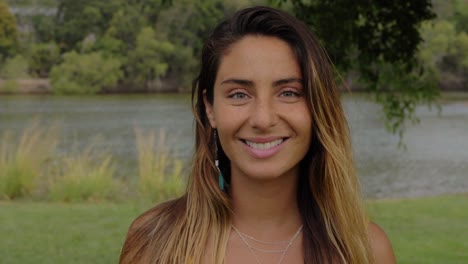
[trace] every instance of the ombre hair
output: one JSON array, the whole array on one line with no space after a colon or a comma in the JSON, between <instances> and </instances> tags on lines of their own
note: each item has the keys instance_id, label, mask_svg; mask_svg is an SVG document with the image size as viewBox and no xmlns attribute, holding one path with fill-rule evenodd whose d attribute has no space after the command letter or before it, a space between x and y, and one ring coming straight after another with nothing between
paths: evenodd
<instances>
[{"instance_id":1,"label":"ombre hair","mask_svg":"<svg viewBox=\"0 0 468 264\"><path fill-rule=\"evenodd\" d=\"M373 263L368 234L368 220L363 209L360 188L352 158L349 131L340 101L340 96L334 81L332 67L328 57L316 38L306 25L285 12L266 7L254 7L238 11L229 19L219 24L207 40L203 48L199 76L194 80L192 94L192 106L196 123L195 128L196 138L192 169L189 178L187 190L184 196L157 206L137 218L130 228L120 256L120 263L214 263L223 264L231 227L232 213L229 190L223 191L218 187L218 172L214 162L216 154L220 159L220 168L228 183L230 179L229 161L218 142L218 153L216 153L216 140L207 116L203 96L205 89L208 102L213 103L213 90L217 72L224 53L235 43L246 36L255 35L276 37L288 43L295 55L301 69L304 89L313 124L309 151L300 163L297 200L303 223L303 248L305 263Z\"/></svg>"}]
</instances>

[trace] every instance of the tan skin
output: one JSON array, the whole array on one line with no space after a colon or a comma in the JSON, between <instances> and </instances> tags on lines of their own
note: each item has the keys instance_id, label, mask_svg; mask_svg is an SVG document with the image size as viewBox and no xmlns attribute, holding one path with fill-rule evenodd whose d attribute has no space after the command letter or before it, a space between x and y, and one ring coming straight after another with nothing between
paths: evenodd
<instances>
[{"instance_id":1,"label":"tan skin","mask_svg":"<svg viewBox=\"0 0 468 264\"><path fill-rule=\"evenodd\" d=\"M231 46L223 56L216 78L214 90L214 102L212 106L205 98L206 111L212 127L216 128L224 151L231 161L231 195L234 212L233 217L233 224L241 231L263 241L282 241L289 240L302 224L296 200L298 172L298 164L307 152L310 141L312 119L305 100L301 79L301 72L295 56L287 43L274 37L256 36L246 36ZM256 264L261 263L279 263L283 253L266 253L255 251L253 255L238 234L232 229L226 255L226 263ZM377 263L396 263L388 237L377 225L370 223L370 235ZM303 264L302 234L300 234L284 255L282 263ZM259 248L276 249L272 247L256 244Z\"/></svg>"}]
</instances>

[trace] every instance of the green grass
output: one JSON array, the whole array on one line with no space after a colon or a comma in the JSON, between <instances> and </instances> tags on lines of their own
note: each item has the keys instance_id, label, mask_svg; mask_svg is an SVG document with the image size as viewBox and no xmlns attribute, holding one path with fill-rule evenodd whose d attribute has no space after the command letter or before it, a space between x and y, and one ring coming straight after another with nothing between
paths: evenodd
<instances>
[{"instance_id":1,"label":"green grass","mask_svg":"<svg viewBox=\"0 0 468 264\"><path fill-rule=\"evenodd\" d=\"M367 207L372 220L378 224L385 230L391 241L399 264L410 263L414 264L421 263L468 263L468 194L462 195L434 197L406 200L386 200L369 202Z\"/></svg>"},{"instance_id":2,"label":"green grass","mask_svg":"<svg viewBox=\"0 0 468 264\"><path fill-rule=\"evenodd\" d=\"M135 129L138 154L138 193L141 199L152 202L166 200L180 196L184 192L185 181L182 177L183 162L179 159L175 159L171 157L172 153L166 142L166 133L162 130L156 140L156 133L152 131L145 133L139 129Z\"/></svg>"},{"instance_id":3,"label":"green grass","mask_svg":"<svg viewBox=\"0 0 468 264\"><path fill-rule=\"evenodd\" d=\"M65 263L69 264L118 263L118 256L128 227L134 218L143 211L143 206L103 203L105 204L72 204L25 202L0 202L0 263L5 264Z\"/></svg>"},{"instance_id":4,"label":"green grass","mask_svg":"<svg viewBox=\"0 0 468 264\"><path fill-rule=\"evenodd\" d=\"M21 135L16 139L10 131L0 133L0 199L15 199L30 195L35 190L41 190L40 178L44 175L42 169L48 162L52 160L52 153L55 151L57 143L56 138L57 133L56 128L52 127L48 129L44 129L39 126L39 121L35 120L28 127L24 129Z\"/></svg>"},{"instance_id":5,"label":"green grass","mask_svg":"<svg viewBox=\"0 0 468 264\"><path fill-rule=\"evenodd\" d=\"M180 196L186 187L186 180L182 175L185 163L180 159L173 157L173 151L168 147L164 130L158 134L153 131L142 131L136 128L135 132L138 154L138 168L135 167L136 181L123 182L115 177L116 166L113 155L104 149L95 147L100 145L102 138L98 137L92 138L88 145L80 148L76 146L64 153L56 147L61 145L59 139L58 126L43 128L39 120L35 120L18 135L8 131L0 132L0 200L31 199L38 201L47 199L56 202L68 202L101 201L113 202L130 198L148 201L159 201Z\"/></svg>"},{"instance_id":6,"label":"green grass","mask_svg":"<svg viewBox=\"0 0 468 264\"><path fill-rule=\"evenodd\" d=\"M142 205L101 203L76 204L48 203L21 201L0 202L0 255L2 264L63 263L73 264L78 263L117 263L120 250L128 227L133 219L148 207ZM468 195L463 195L447 196L401 200L390 200L372 201L368 203L368 209L373 221L379 224L387 233L393 245L399 263L442 263L446 264L457 263L468 263Z\"/></svg>"}]
</instances>

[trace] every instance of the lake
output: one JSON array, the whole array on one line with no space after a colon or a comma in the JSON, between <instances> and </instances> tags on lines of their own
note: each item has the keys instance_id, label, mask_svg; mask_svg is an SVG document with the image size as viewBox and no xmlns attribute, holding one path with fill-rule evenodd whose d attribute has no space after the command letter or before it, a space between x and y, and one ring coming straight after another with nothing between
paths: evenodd
<instances>
[{"instance_id":1,"label":"lake","mask_svg":"<svg viewBox=\"0 0 468 264\"><path fill-rule=\"evenodd\" d=\"M410 197L464 192L468 193L468 96L464 93L465 100L446 100L442 105L442 112L421 107L416 111L422 122L408 126L403 139L407 149L398 148L398 137L387 132L382 120L381 108L365 95L356 94L344 96L344 105L351 129L356 164L366 198L389 198ZM118 177L132 177L135 172L136 151L135 142L135 128L167 134L167 144L173 151L173 156L190 161L193 145L193 122L189 95L113 95L84 97L38 96L0 96L0 133L7 131L19 133L35 119L39 118L44 126L58 124L61 131L62 151L73 146L83 147L95 142L97 148L108 150L113 154L119 165Z\"/></svg>"}]
</instances>

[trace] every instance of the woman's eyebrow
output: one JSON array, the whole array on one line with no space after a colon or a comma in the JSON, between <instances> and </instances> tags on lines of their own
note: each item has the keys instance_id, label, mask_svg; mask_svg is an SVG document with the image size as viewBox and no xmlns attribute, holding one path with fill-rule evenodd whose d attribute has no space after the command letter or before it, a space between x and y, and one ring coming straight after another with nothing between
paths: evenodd
<instances>
[{"instance_id":1,"label":"woman's eyebrow","mask_svg":"<svg viewBox=\"0 0 468 264\"><path fill-rule=\"evenodd\" d=\"M221 86L223 84L237 84L243 86L253 87L254 85L253 81L249 80L242 79L230 78L231 79L227 79L221 82Z\"/></svg>"},{"instance_id":2,"label":"woman's eyebrow","mask_svg":"<svg viewBox=\"0 0 468 264\"><path fill-rule=\"evenodd\" d=\"M281 79L274 81L273 84L274 87L279 86L286 84L293 83L297 83L302 84L302 79L300 78L296 78L292 77L294 78L289 78Z\"/></svg>"},{"instance_id":3,"label":"woman's eyebrow","mask_svg":"<svg viewBox=\"0 0 468 264\"><path fill-rule=\"evenodd\" d=\"M221 82L221 84L236 84L244 86L248 86L250 87L254 86L254 82L250 80L233 78L229 78ZM285 84L294 83L298 83L302 84L302 79L293 77L294 78L290 78L280 79L273 82L273 86L280 86Z\"/></svg>"}]
</instances>

